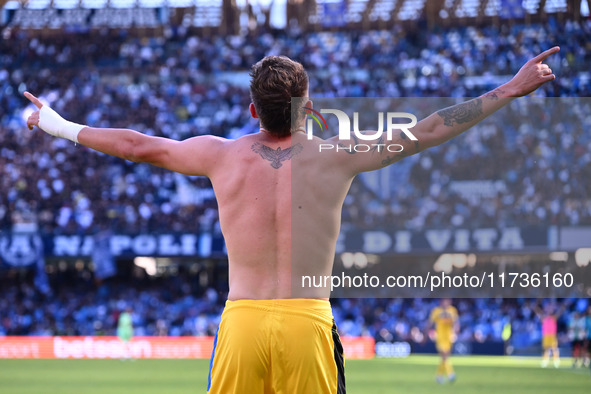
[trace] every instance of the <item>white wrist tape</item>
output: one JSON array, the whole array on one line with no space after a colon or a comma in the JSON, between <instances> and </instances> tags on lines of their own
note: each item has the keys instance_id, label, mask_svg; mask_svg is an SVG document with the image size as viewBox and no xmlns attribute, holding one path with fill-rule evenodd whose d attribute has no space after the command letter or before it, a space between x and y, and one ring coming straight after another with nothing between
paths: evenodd
<instances>
[{"instance_id":1,"label":"white wrist tape","mask_svg":"<svg viewBox=\"0 0 591 394\"><path fill-rule=\"evenodd\" d=\"M39 112L39 127L49 134L54 136L68 139L78 144L78 135L81 129L87 126L74 123L64 119L56 112L47 105L43 105Z\"/></svg>"}]
</instances>

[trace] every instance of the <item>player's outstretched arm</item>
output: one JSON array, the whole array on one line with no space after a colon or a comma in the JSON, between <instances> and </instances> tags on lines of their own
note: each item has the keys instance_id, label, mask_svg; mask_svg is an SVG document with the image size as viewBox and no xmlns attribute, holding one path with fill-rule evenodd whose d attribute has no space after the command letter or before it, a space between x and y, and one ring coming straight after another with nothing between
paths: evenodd
<instances>
[{"instance_id":1,"label":"player's outstretched arm","mask_svg":"<svg viewBox=\"0 0 591 394\"><path fill-rule=\"evenodd\" d=\"M479 97L463 103L440 110L421 121L411 130L417 138L422 149L442 144L462 133L483 120L510 102L515 98L524 96L531 93L547 82L554 80L555 76L549 66L543 63L546 58L559 51L560 47L553 47L526 62L511 81Z\"/></svg>"},{"instance_id":2,"label":"player's outstretched arm","mask_svg":"<svg viewBox=\"0 0 591 394\"><path fill-rule=\"evenodd\" d=\"M341 154L342 164L351 169L353 173L375 170L394 163L403 158L431 147L439 145L457 136L483 120L516 98L529 94L537 89L546 82L554 80L555 76L552 71L543 61L553 54L559 51L560 47L553 47L526 62L511 81L475 99L437 111L419 122L413 127L409 129L417 140L411 140L403 131L391 141L383 141L383 138L375 142L375 145L382 144L403 147L397 152L384 147L379 151L375 149L354 155Z\"/></svg>"},{"instance_id":3,"label":"player's outstretched arm","mask_svg":"<svg viewBox=\"0 0 591 394\"><path fill-rule=\"evenodd\" d=\"M144 162L184 174L209 176L219 156L219 151L225 140L212 136L203 136L195 137L182 141L177 141L165 138L148 136L130 129L96 128L86 126L67 121L49 107L43 105L35 96L25 91L25 95L39 110L34 112L27 120L27 125L31 130L35 125L49 134L57 137L66 138L95 150L124 159L136 162Z\"/></svg>"}]
</instances>

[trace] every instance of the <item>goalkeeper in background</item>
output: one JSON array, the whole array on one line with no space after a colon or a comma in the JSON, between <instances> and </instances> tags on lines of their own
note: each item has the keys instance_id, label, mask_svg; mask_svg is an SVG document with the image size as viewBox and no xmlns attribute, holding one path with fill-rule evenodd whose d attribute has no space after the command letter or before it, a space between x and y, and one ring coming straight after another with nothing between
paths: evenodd
<instances>
[{"instance_id":1,"label":"goalkeeper in background","mask_svg":"<svg viewBox=\"0 0 591 394\"><path fill-rule=\"evenodd\" d=\"M119 315L117 331L117 335L123 343L123 355L122 360L131 359L131 355L130 342L133 337L133 326L131 313L132 311L130 307L128 307Z\"/></svg>"},{"instance_id":2,"label":"goalkeeper in background","mask_svg":"<svg viewBox=\"0 0 591 394\"><path fill-rule=\"evenodd\" d=\"M457 377L449 360L451 352L452 346L456 339L456 335L459 331L458 313L456 308L451 303L451 299L446 298L440 300L440 306L434 308L431 312L429 322L429 331L434 325L435 329L435 339L437 351L441 357L441 361L437 369L436 376L437 383L444 383L446 375L450 382L454 382Z\"/></svg>"}]
</instances>

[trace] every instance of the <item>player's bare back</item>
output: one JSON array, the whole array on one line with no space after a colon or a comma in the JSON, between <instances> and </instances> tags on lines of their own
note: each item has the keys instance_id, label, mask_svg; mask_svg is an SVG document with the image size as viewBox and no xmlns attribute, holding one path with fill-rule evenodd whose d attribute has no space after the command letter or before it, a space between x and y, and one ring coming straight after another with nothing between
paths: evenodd
<instances>
[{"instance_id":1,"label":"player's bare back","mask_svg":"<svg viewBox=\"0 0 591 394\"><path fill-rule=\"evenodd\" d=\"M158 137L150 137L129 129L94 128L66 121L29 92L24 94L38 109L27 120L28 127L38 126L51 135L68 139L104 153L136 162L145 162L184 174L208 176L212 181L218 202L220 219L229 257L229 299L329 298L328 288L304 289L297 285L302 276L330 276L339 229L342 203L356 173L378 169L391 164L405 156L445 142L464 132L517 97L529 94L545 83L556 79L552 71L543 61L560 49L554 47L529 60L509 82L478 98L438 111L418 123L412 131L419 138L412 144L403 134L388 142L404 148L403 154L393 156L382 151L353 155L334 153L318 154L319 139L308 140L305 134L300 132L270 134L264 131L232 141L209 136L194 137L181 142ZM290 79L294 75L285 71L276 75L274 69L279 64L295 65L290 59L273 58L269 60L275 66L262 67L263 60L255 65L259 73L270 72L257 83L266 86L272 76L277 84L281 78ZM307 94L307 77L302 66L292 68L298 77L298 92ZM267 96L264 89L256 95L259 101ZM267 115L271 121L278 111L272 109ZM251 103L251 114L258 119L255 105ZM278 102L269 103L274 109Z\"/></svg>"},{"instance_id":2,"label":"player's bare back","mask_svg":"<svg viewBox=\"0 0 591 394\"><path fill-rule=\"evenodd\" d=\"M229 260L229 299L329 298L327 289L299 289L297 282L301 275L330 275L340 223L341 206L353 178L346 170L338 166L333 154L317 155L317 140L308 141L303 133L280 139L273 137L263 131L237 140L225 142L220 152L218 165L210 176L218 201L221 227L225 237Z\"/></svg>"}]
</instances>

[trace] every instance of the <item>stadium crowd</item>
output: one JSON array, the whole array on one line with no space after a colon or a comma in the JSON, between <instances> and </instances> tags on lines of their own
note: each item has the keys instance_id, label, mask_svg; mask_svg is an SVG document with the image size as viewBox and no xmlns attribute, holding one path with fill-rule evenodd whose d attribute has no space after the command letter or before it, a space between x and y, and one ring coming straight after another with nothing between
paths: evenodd
<instances>
[{"instance_id":1,"label":"stadium crowd","mask_svg":"<svg viewBox=\"0 0 591 394\"><path fill-rule=\"evenodd\" d=\"M181 273L177 275L159 278L155 280L142 280L137 278L132 282L117 280L107 282L100 286L95 286L92 282L92 276L88 270L70 269L52 277L52 290L43 294L33 282L19 280L20 286L11 286L15 279L3 281L0 303L2 314L0 321L0 335L116 335L117 320L120 313L130 306L133 310L133 321L136 335L184 336L189 335L215 335L225 299L220 298L218 291L200 286L198 276Z\"/></svg>"},{"instance_id":2,"label":"stadium crowd","mask_svg":"<svg viewBox=\"0 0 591 394\"><path fill-rule=\"evenodd\" d=\"M0 287L0 335L80 335L85 336L116 335L118 315L128 307L133 307L134 334L140 336L215 336L222 312L225 296L213 288L199 286L199 275L181 272L176 275L159 278L134 279L132 284L119 280L111 281L98 287L94 286L88 271L70 269L52 277L53 291L44 295L31 281L23 281L20 286L4 285ZM457 337L458 341L502 341L504 324L511 324L513 335L510 343L517 349L535 345L541 341L541 317L535 310L550 304L560 313L558 321L560 343L569 343L568 323L575 312L585 315L590 305L588 299L564 299L556 300L475 298L477 299L458 299L454 303L460 314L460 331ZM334 317L342 336L370 336L384 342L404 341L421 344L429 341L429 313L438 303L438 299L381 299L332 299Z\"/></svg>"},{"instance_id":3,"label":"stadium crowd","mask_svg":"<svg viewBox=\"0 0 591 394\"><path fill-rule=\"evenodd\" d=\"M4 31L0 46L0 230L34 228L47 233L93 233L107 226L117 232L202 231L218 230L216 202L208 179L173 174L151 166L125 162L25 128L25 119L32 109L22 94L25 89L39 95L67 119L99 127L129 127L149 134L181 139L204 133L233 138L257 131L257 124L248 113L248 69L264 55L287 55L302 62L309 72L311 96L330 97L474 97L508 80L530 56L557 44L563 49L548 61L559 79L538 92L546 105L536 107L541 120L567 115L558 126L548 121L542 131L523 120L519 104L503 109L507 125L490 121L456 141L402 161L394 175L403 180L387 199L365 184L363 178L355 182L343 212L344 224L368 227L393 224L414 229L430 227L575 224L591 224L591 160L591 136L582 134L591 121L585 97L591 94L591 78L585 65L591 60L591 22L480 28L473 27L411 32L405 30L300 34L296 32L237 37L196 37L182 28L165 30L164 37L137 37L124 30L100 30L85 35L63 34L35 37L23 31ZM197 286L191 276L178 275L162 286L159 282L94 287L88 278L71 278L44 295L32 284L0 286L0 335L114 335L119 312L131 304L136 335L214 335L225 298L214 289ZM333 302L335 318L343 335L369 335L379 340L425 341L427 317L436 299L338 299ZM529 334L521 339L523 347L539 341L539 322L530 300L467 299L457 303L461 319L460 340L500 340L503 325L509 320L515 329ZM485 195L463 194L452 188L452 182L485 179L500 185L496 192ZM563 300L566 309L568 314L581 308L577 301ZM558 97L577 96L577 100L561 102Z\"/></svg>"},{"instance_id":4,"label":"stadium crowd","mask_svg":"<svg viewBox=\"0 0 591 394\"><path fill-rule=\"evenodd\" d=\"M251 64L268 54L284 54L302 62L310 74L310 95L324 97L474 97L509 79L527 59L545 48L558 44L563 50L548 62L559 78L555 83L545 85L538 96L579 96L576 102L545 101L546 128L540 131L522 119L519 105L502 110L506 125L491 121L452 143L407 158L408 163L397 166L395 176L403 180L386 200L365 186L361 177L345 204L343 219L362 227L391 224L408 228L448 226L498 226L518 224L591 224L589 172L591 138L581 132L590 121L585 97L591 93L591 79L586 68L591 56L588 39L591 21L580 24L574 22L480 28L472 27L419 32L391 31L260 34L256 36L196 37L182 28L167 29L163 37L137 37L124 30L101 30L83 35L66 33L48 36L32 36L23 31L4 31L5 40L0 41L0 189L0 229L27 224L47 232L93 232L105 226L121 232L155 231L164 228L176 231L208 231L217 226L216 205L209 180L169 173L154 167L129 163L26 129L25 116L32 110L21 93L27 89L46 99L64 118L101 127L131 127L145 133L179 139L206 133L233 138L256 131L256 122L250 118L247 72ZM493 195L480 196L451 189L452 182L478 179L503 184ZM559 125L552 125L566 107L573 113Z\"/></svg>"}]
</instances>

